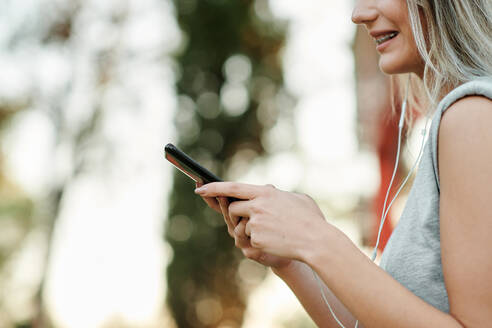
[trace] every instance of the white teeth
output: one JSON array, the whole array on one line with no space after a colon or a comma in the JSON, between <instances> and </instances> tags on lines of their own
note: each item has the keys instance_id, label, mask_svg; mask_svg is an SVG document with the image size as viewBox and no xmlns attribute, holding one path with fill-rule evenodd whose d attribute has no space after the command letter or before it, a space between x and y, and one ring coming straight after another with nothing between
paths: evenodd
<instances>
[{"instance_id":1,"label":"white teeth","mask_svg":"<svg viewBox=\"0 0 492 328\"><path fill-rule=\"evenodd\" d=\"M393 32L387 35L385 35L385 36L375 40L376 44L379 45L386 41L395 37L398 33L399 32Z\"/></svg>"}]
</instances>

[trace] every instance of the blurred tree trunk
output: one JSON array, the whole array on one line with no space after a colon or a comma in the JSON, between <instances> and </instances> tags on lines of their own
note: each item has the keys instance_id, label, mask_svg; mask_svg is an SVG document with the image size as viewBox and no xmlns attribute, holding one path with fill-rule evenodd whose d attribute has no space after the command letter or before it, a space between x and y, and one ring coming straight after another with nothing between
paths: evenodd
<instances>
[{"instance_id":1,"label":"blurred tree trunk","mask_svg":"<svg viewBox=\"0 0 492 328\"><path fill-rule=\"evenodd\" d=\"M185 49L178 55L180 78L177 85L179 100L175 121L178 137L177 145L217 174L225 178L234 158L244 164L256 157L266 153L262 139L263 133L276 122L278 110L271 102L281 91L282 76L279 52L284 42L285 24L274 20L269 10L267 1L202 1L174 0L178 19L186 41ZM234 246L221 217L206 206L204 202L193 193L194 183L175 169L165 238L173 248L174 256L167 270L168 288L168 303L179 327L240 327L243 320L246 295L242 295L236 274L239 262L244 257Z\"/></svg>"}]
</instances>

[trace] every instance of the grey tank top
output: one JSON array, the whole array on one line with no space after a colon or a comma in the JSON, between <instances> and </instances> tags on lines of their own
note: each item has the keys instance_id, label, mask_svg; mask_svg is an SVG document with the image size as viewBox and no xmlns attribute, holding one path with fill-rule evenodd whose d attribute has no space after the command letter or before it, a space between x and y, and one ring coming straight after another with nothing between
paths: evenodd
<instances>
[{"instance_id":1,"label":"grey tank top","mask_svg":"<svg viewBox=\"0 0 492 328\"><path fill-rule=\"evenodd\" d=\"M440 188L438 171L437 152L439 126L443 112L452 104L461 98L471 95L479 95L487 97L492 100L492 76L477 79L459 86L448 94L439 104L433 116L428 138L423 151L417 174L401 217L382 255L380 266L394 278L413 293L428 303L445 312L449 312L449 305L447 292L444 283L441 260L439 210Z\"/></svg>"}]
</instances>

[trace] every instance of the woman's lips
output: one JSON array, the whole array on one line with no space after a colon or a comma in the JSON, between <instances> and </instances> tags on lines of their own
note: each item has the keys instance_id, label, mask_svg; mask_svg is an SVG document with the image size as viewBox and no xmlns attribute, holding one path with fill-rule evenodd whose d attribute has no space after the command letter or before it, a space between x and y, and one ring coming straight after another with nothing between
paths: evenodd
<instances>
[{"instance_id":1,"label":"woman's lips","mask_svg":"<svg viewBox=\"0 0 492 328\"><path fill-rule=\"evenodd\" d=\"M376 50L380 52L386 48L396 37L398 34L398 32L393 32L389 34L388 34L377 39L375 41L377 45L376 48Z\"/></svg>"},{"instance_id":2,"label":"woman's lips","mask_svg":"<svg viewBox=\"0 0 492 328\"><path fill-rule=\"evenodd\" d=\"M391 32L387 34L382 36L375 39L376 44L381 44L386 41L395 37L398 33L399 32Z\"/></svg>"}]
</instances>

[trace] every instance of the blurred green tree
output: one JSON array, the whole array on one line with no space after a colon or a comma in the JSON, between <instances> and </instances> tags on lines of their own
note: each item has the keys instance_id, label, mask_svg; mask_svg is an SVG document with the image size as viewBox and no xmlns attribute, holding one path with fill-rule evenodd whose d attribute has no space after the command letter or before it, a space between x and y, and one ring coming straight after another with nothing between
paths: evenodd
<instances>
[{"instance_id":1,"label":"blurred green tree","mask_svg":"<svg viewBox=\"0 0 492 328\"><path fill-rule=\"evenodd\" d=\"M282 87L283 82L280 55L284 41L286 24L273 18L267 1L174 0L177 16L185 41L176 57L179 64L177 89L178 95L178 108L175 119L179 147L220 176L227 178L231 168L246 165L255 158L273 151L265 141L264 135L276 122L280 111L293 108L279 98L293 100ZM235 248L221 217L207 207L201 199L193 194L194 183L176 170L174 177L165 237L172 247L174 254L167 270L168 288L168 302L179 327L241 327L245 308L245 295L241 293L240 283L236 277L239 262L244 256Z\"/></svg>"}]
</instances>

